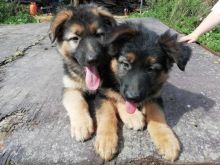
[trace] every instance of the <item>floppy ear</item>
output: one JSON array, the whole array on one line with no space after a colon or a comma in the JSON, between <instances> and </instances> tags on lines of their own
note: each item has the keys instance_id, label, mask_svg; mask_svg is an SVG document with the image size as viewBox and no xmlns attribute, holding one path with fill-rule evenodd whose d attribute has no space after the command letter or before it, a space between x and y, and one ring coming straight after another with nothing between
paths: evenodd
<instances>
[{"instance_id":1,"label":"floppy ear","mask_svg":"<svg viewBox=\"0 0 220 165\"><path fill-rule=\"evenodd\" d=\"M122 42L128 40L138 34L138 31L135 29L128 26L120 26L116 27L111 33L111 36L108 38L106 42L109 43Z\"/></svg>"},{"instance_id":2,"label":"floppy ear","mask_svg":"<svg viewBox=\"0 0 220 165\"><path fill-rule=\"evenodd\" d=\"M114 29L107 38L105 42L106 42L106 45L110 45L107 47L109 48L108 51L109 55L114 56L118 55L117 54L125 43L126 43L132 38L139 33L138 32L136 29L135 29L131 27L124 25L120 26L119 26Z\"/></svg>"},{"instance_id":3,"label":"floppy ear","mask_svg":"<svg viewBox=\"0 0 220 165\"><path fill-rule=\"evenodd\" d=\"M111 27L115 27L116 26L116 22L112 14L105 8L101 6L100 7L96 7L98 8L96 9L98 14L100 15L98 16L101 16L104 20L105 24L110 26Z\"/></svg>"},{"instance_id":4,"label":"floppy ear","mask_svg":"<svg viewBox=\"0 0 220 165\"><path fill-rule=\"evenodd\" d=\"M191 56L191 49L187 46L182 43L178 42L177 41L177 34L173 35L172 36L169 30L162 34L159 39L159 43L161 47L166 54L169 58L171 61L176 63L180 70L184 71L185 69L185 67Z\"/></svg>"},{"instance_id":5,"label":"floppy ear","mask_svg":"<svg viewBox=\"0 0 220 165\"><path fill-rule=\"evenodd\" d=\"M51 24L49 32L49 37L52 43L55 41L61 32L63 24L73 15L73 11L69 9L65 9L57 13L55 17L54 18L54 19Z\"/></svg>"}]
</instances>

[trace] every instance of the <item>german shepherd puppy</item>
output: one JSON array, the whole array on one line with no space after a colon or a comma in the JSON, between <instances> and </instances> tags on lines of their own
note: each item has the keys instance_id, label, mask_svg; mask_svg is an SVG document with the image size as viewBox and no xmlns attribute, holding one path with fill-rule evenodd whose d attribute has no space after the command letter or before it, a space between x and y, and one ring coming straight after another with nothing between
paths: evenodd
<instances>
[{"instance_id":1,"label":"german shepherd puppy","mask_svg":"<svg viewBox=\"0 0 220 165\"><path fill-rule=\"evenodd\" d=\"M71 135L76 138L77 141L83 141L90 138L94 131L94 124L89 112L88 95L96 93L101 87L108 88L114 84L113 76L111 75L110 64L111 57L107 55L107 49L104 43L106 35L112 28L116 26L116 22L111 14L105 8L90 4L88 5L84 5L77 8L72 8L70 7L58 12L51 24L49 35L52 42L57 42L57 48L62 55L64 60L64 74L63 81L64 85L63 104L69 115L71 127ZM110 100L103 98L104 101L100 100L100 108L97 108L96 112L97 124L96 149L97 153L104 159L107 160L111 159L117 148L117 125L116 112ZM110 128L111 126L113 130L111 133Z\"/></svg>"},{"instance_id":2,"label":"german shepherd puppy","mask_svg":"<svg viewBox=\"0 0 220 165\"><path fill-rule=\"evenodd\" d=\"M138 110L142 111L145 117L145 121L148 125L147 128L154 143L160 154L164 156L165 159L173 161L178 157L180 150L180 145L178 140L166 121L163 111L162 99L160 93L162 87L168 77L168 75L174 63L176 63L180 70L184 71L186 65L191 55L191 49L181 43L177 43L177 35L173 35L168 31L159 36L154 32L149 30L142 25L127 22L121 24L112 31L110 38L106 41L109 46L109 51L108 53L114 57L111 63L111 68L120 86L118 94L116 90L110 90L106 91L105 95L113 100L115 106L118 110L121 118L123 122L127 123L128 116L137 113ZM142 126L141 122L135 122L131 127L141 128ZM132 117L132 121L140 121L137 115Z\"/></svg>"}]
</instances>

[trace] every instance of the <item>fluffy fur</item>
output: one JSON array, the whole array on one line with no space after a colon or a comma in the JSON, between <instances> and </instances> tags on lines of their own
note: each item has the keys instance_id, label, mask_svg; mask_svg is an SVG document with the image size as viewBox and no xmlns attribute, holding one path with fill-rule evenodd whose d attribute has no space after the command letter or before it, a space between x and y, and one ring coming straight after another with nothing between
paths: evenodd
<instances>
[{"instance_id":1,"label":"fluffy fur","mask_svg":"<svg viewBox=\"0 0 220 165\"><path fill-rule=\"evenodd\" d=\"M129 128L139 129L143 127L142 114L144 118L144 123L148 123L147 128L152 139L155 145L158 150L159 154L163 155L165 159L174 161L178 157L180 150L180 145L178 140L166 121L162 108L163 109L162 99L160 95L161 88L166 81L169 73L174 63L176 63L179 69L183 71L191 55L191 51L190 48L181 43L177 43L177 35L173 35L168 31L159 36L154 32L146 28L141 24L135 24L127 22L128 23L123 23L114 29L106 41L109 46L108 54L110 54L113 58L111 62L111 68L118 83L118 90L112 90L105 93L107 97L114 98L114 104L119 113L122 120ZM135 104L137 109L134 114L128 114L125 110L125 102L130 102ZM130 125L128 119L129 115L132 121L137 121Z\"/></svg>"},{"instance_id":2,"label":"fluffy fur","mask_svg":"<svg viewBox=\"0 0 220 165\"><path fill-rule=\"evenodd\" d=\"M89 5L85 5L74 8L71 7L64 9L57 13L51 24L49 35L52 42L56 41L58 50L63 57L64 67L64 74L63 81L64 87L63 104L68 113L70 120L71 135L78 141L83 141L89 139L95 131L94 123L90 114L90 102L93 102L94 95L102 88L109 88L114 82L110 66L111 57L107 55L107 48L104 42L106 35L112 28L116 26L116 22L111 14L106 9L91 4ZM97 128L96 144L95 144L97 153L104 159L107 160L111 159L117 150L118 137L117 136L117 127L116 112L111 102L104 98L100 98L99 103L100 101L99 107L96 108ZM101 82L98 88L91 91L86 85L85 81L86 77L85 67L94 67L99 75Z\"/></svg>"}]
</instances>

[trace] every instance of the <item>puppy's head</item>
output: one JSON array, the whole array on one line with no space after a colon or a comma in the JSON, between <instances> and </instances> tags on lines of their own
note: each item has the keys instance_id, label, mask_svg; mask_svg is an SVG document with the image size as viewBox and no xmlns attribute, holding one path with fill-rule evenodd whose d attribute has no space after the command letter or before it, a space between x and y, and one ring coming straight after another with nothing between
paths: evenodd
<instances>
[{"instance_id":1,"label":"puppy's head","mask_svg":"<svg viewBox=\"0 0 220 165\"><path fill-rule=\"evenodd\" d=\"M98 6L89 4L91 5L84 5L77 8L68 8L58 12L53 21L50 28L49 35L52 42L57 41L58 48L62 55L66 58L77 60L80 65L87 65L95 63L99 60L99 56L103 55L103 41L106 34L110 29L116 25L116 23L112 16L106 9Z\"/></svg>"},{"instance_id":2,"label":"puppy's head","mask_svg":"<svg viewBox=\"0 0 220 165\"><path fill-rule=\"evenodd\" d=\"M106 49L104 45L104 41L106 34L110 31L112 27L116 26L116 22L110 13L105 9L91 4L89 5L83 5L77 8L73 8L71 7L58 12L51 24L50 30L49 32L49 36L52 42L57 41L57 45L59 52L63 55L64 59L70 62L77 62L80 66L85 67L86 73L92 73L87 77L93 78L90 76L95 75L96 79L100 76L98 74L97 68L100 64L104 63L105 59L106 53L105 54Z\"/></svg>"},{"instance_id":3,"label":"puppy's head","mask_svg":"<svg viewBox=\"0 0 220 165\"><path fill-rule=\"evenodd\" d=\"M109 50L111 55L116 57L112 61L111 66L113 71L118 79L120 83L120 92L127 102L126 103L130 108L133 107L133 110L130 109L130 112L134 110L134 105L156 96L160 90L163 84L168 77L168 73L171 68L173 63L176 63L180 70L184 70L187 63L189 59L191 54L191 50L187 47L182 44L177 42L177 35L171 35L169 31L166 32L160 36L153 32L145 28L141 25L137 25L125 23L116 28L112 33L110 38L108 41L110 44Z\"/></svg>"}]
</instances>

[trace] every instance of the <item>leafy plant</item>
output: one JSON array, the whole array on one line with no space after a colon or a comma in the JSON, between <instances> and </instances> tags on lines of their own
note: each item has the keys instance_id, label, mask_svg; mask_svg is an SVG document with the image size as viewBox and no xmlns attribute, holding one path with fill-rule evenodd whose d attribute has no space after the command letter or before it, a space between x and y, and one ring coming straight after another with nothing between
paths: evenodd
<instances>
[{"instance_id":1,"label":"leafy plant","mask_svg":"<svg viewBox=\"0 0 220 165\"><path fill-rule=\"evenodd\" d=\"M33 17L29 15L28 6L22 5L18 2L14 1L12 2L8 2L8 3L2 0L0 0L0 23L7 24L12 24L29 23L35 22L37 21Z\"/></svg>"},{"instance_id":2,"label":"leafy plant","mask_svg":"<svg viewBox=\"0 0 220 165\"><path fill-rule=\"evenodd\" d=\"M209 13L213 3L211 0L177 0L179 1L173 0L151 0L152 4L148 2L149 5L144 10L142 13L133 13L129 16L132 17L154 17L159 19L166 24L171 27L182 33L187 34L191 33L200 23L205 16ZM200 37L198 41L203 44L207 46L207 47L216 51L220 52L220 27L218 27L213 30L207 33Z\"/></svg>"},{"instance_id":3,"label":"leafy plant","mask_svg":"<svg viewBox=\"0 0 220 165\"><path fill-rule=\"evenodd\" d=\"M15 24L28 23L32 23L37 21L33 18L35 17L30 16L29 13L18 12L15 16L11 16L7 18L4 22L6 24Z\"/></svg>"}]
</instances>

